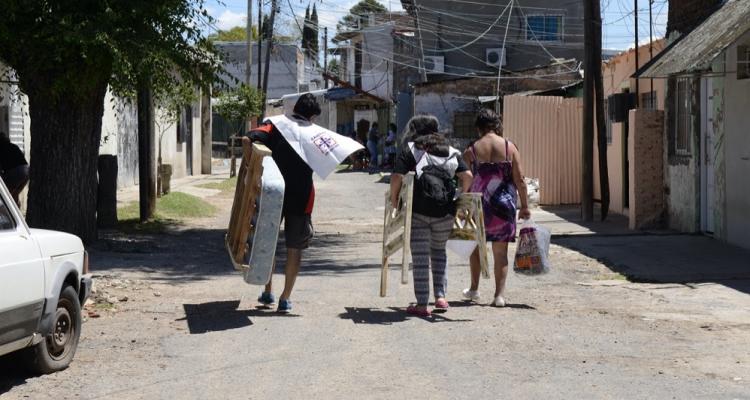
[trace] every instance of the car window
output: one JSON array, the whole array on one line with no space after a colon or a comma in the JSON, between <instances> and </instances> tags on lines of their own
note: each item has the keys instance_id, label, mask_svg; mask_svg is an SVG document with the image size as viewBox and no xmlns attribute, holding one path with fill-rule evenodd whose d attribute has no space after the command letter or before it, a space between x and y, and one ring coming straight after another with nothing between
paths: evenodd
<instances>
[{"instance_id":1,"label":"car window","mask_svg":"<svg viewBox=\"0 0 750 400\"><path fill-rule=\"evenodd\" d=\"M15 229L15 222L7 205L4 200L0 195L0 231L5 230L11 230Z\"/></svg>"}]
</instances>

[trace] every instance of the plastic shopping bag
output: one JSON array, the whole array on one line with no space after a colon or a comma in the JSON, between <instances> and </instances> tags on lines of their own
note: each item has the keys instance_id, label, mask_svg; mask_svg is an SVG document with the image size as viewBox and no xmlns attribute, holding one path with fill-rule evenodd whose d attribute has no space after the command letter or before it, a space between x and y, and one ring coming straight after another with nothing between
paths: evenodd
<instances>
[{"instance_id":1,"label":"plastic shopping bag","mask_svg":"<svg viewBox=\"0 0 750 400\"><path fill-rule=\"evenodd\" d=\"M471 221L467 219L462 219L457 217L454 222L454 226L450 234L449 239L446 243L446 248L452 251L464 259L468 259L471 255L477 245L477 238L476 234L477 230Z\"/></svg>"},{"instance_id":2,"label":"plastic shopping bag","mask_svg":"<svg viewBox=\"0 0 750 400\"><path fill-rule=\"evenodd\" d=\"M550 267L548 257L549 248L551 237L549 230L536 224L533 220L527 219L521 224L518 244L514 261L514 272L529 275L536 275L549 272Z\"/></svg>"}]
</instances>

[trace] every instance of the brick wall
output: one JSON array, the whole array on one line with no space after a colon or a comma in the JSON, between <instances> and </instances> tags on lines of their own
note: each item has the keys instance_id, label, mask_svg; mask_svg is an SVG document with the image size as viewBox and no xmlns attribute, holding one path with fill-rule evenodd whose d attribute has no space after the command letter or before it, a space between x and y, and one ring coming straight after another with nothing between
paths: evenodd
<instances>
[{"instance_id":1,"label":"brick wall","mask_svg":"<svg viewBox=\"0 0 750 400\"><path fill-rule=\"evenodd\" d=\"M629 221L630 229L639 229L655 227L661 224L664 207L663 131L664 117L664 112L656 110L636 109L630 111L629 118L630 135L632 139L628 141L630 160L629 179L630 183L629 196Z\"/></svg>"}]
</instances>

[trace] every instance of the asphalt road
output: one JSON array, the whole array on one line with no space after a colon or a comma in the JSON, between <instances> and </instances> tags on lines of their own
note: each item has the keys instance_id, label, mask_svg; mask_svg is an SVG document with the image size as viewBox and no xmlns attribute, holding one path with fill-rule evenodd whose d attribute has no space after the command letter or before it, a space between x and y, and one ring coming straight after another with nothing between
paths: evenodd
<instances>
[{"instance_id":1,"label":"asphalt road","mask_svg":"<svg viewBox=\"0 0 750 400\"><path fill-rule=\"evenodd\" d=\"M413 299L412 286L399 284L399 264L393 265L387 298L378 297L384 185L376 175L340 172L317 184L318 199L313 220L318 234L312 248L304 253L303 270L294 293L294 313L285 317L255 304L260 287L246 285L230 266L222 242L232 197L219 195L207 198L223 210L219 217L194 221L178 232L164 236L124 237L113 235L92 249L92 267L100 275L97 280L98 295L113 298L113 307L96 309L100 317L86 320L77 355L69 370L46 376L31 376L19 371L13 360L0 357L0 399L296 399L319 398L373 399L400 398L431 399L568 399L572 398L653 399L750 399L750 303L748 293L719 284L687 285L635 284L623 280L599 262L563 247L552 245L553 272L540 278L509 276L508 307L502 309L460 302L460 292L468 283L468 263L451 256L448 276L450 311L430 318L409 317L403 310ZM483 281L480 288L491 295L491 281ZM275 276L280 290L282 275Z\"/></svg>"}]
</instances>

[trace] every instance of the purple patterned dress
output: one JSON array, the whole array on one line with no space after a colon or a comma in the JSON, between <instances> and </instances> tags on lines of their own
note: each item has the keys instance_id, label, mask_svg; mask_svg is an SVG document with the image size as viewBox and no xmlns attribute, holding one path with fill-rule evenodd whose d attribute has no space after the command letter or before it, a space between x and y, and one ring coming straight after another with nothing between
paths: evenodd
<instances>
[{"instance_id":1,"label":"purple patterned dress","mask_svg":"<svg viewBox=\"0 0 750 400\"><path fill-rule=\"evenodd\" d=\"M508 160L497 162L478 162L473 143L471 149L474 161L472 167L474 178L470 191L476 193L482 193L482 198L486 235L486 240L490 242L514 242L516 234L516 207L517 191L512 176L512 161ZM508 155L508 143L506 139L506 158Z\"/></svg>"}]
</instances>

